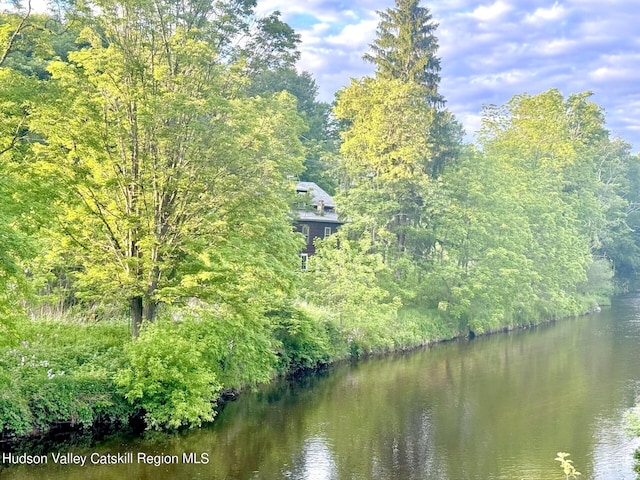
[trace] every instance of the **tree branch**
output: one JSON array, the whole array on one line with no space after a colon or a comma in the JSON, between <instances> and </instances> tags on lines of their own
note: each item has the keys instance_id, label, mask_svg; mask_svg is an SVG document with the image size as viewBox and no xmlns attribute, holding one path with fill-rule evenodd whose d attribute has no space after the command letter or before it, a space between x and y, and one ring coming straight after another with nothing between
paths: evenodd
<instances>
[{"instance_id":1,"label":"tree branch","mask_svg":"<svg viewBox=\"0 0 640 480\"><path fill-rule=\"evenodd\" d=\"M9 54L12 48L18 37L24 29L28 26L27 21L31 14L31 0L27 0L27 11L24 17L22 17L20 22L15 30L10 37L6 46L4 50L0 56L0 66L2 66Z\"/></svg>"}]
</instances>

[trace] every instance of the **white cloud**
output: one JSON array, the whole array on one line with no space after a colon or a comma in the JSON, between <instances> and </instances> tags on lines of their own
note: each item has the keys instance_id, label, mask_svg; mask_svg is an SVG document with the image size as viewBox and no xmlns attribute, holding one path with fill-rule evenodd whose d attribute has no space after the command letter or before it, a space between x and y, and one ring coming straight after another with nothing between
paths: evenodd
<instances>
[{"instance_id":1,"label":"white cloud","mask_svg":"<svg viewBox=\"0 0 640 480\"><path fill-rule=\"evenodd\" d=\"M546 41L543 41L538 47L539 52L544 55L553 56L558 55L569 52L575 48L579 48L579 42L575 40L571 39L563 38L559 38L550 40Z\"/></svg>"},{"instance_id":2,"label":"white cloud","mask_svg":"<svg viewBox=\"0 0 640 480\"><path fill-rule=\"evenodd\" d=\"M331 28L331 24L327 23L316 23L309 28L301 29L296 32L300 34L302 46L301 46L304 50L310 46L321 44L328 35Z\"/></svg>"},{"instance_id":3,"label":"white cloud","mask_svg":"<svg viewBox=\"0 0 640 480\"><path fill-rule=\"evenodd\" d=\"M520 84L526 79L531 77L531 74L522 70L513 70L492 74L480 75L470 78L470 83L475 85L484 86L497 87Z\"/></svg>"},{"instance_id":4,"label":"white cloud","mask_svg":"<svg viewBox=\"0 0 640 480\"><path fill-rule=\"evenodd\" d=\"M364 47L366 49L371 42L375 35L376 28L378 23L377 19L371 20L363 20L356 24L352 24L345 26L339 34L327 37L326 42L332 45L344 47L351 50L351 49Z\"/></svg>"},{"instance_id":5,"label":"white cloud","mask_svg":"<svg viewBox=\"0 0 640 480\"><path fill-rule=\"evenodd\" d=\"M567 9L556 1L550 8L540 8L536 9L534 13L526 16L526 21L532 23L551 22L560 20L566 16L568 12Z\"/></svg>"},{"instance_id":6,"label":"white cloud","mask_svg":"<svg viewBox=\"0 0 640 480\"><path fill-rule=\"evenodd\" d=\"M499 19L513 8L509 5L501 0L497 0L496 2L490 5L481 5L474 9L469 15L474 18L483 22L491 22Z\"/></svg>"},{"instance_id":7,"label":"white cloud","mask_svg":"<svg viewBox=\"0 0 640 480\"><path fill-rule=\"evenodd\" d=\"M589 77L598 82L609 83L618 80L626 80L635 81L637 77L637 70L623 67L614 67L607 66L598 68L590 73Z\"/></svg>"},{"instance_id":8,"label":"white cloud","mask_svg":"<svg viewBox=\"0 0 640 480\"><path fill-rule=\"evenodd\" d=\"M482 120L482 116L480 114L472 113L464 113L459 116L459 121L464 125L467 136L472 136L476 134L480 129Z\"/></svg>"}]
</instances>

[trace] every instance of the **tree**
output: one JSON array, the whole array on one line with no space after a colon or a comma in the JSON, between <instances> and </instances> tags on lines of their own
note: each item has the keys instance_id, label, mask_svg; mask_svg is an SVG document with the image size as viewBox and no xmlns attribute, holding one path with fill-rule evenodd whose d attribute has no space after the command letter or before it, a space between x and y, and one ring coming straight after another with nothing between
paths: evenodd
<instances>
[{"instance_id":1,"label":"tree","mask_svg":"<svg viewBox=\"0 0 640 480\"><path fill-rule=\"evenodd\" d=\"M371 345L388 345L391 340L390 323L396 318L401 302L398 297L392 297L389 292L379 285L379 277L386 268L379 254L372 254L370 240L366 237L358 241L350 241L342 231L322 241L318 240L316 254L310 258L308 271L304 274L302 294L315 304L326 308L329 313L337 316L339 327L345 332L353 352L358 354L361 348L369 349Z\"/></svg>"},{"instance_id":2,"label":"tree","mask_svg":"<svg viewBox=\"0 0 640 480\"><path fill-rule=\"evenodd\" d=\"M391 79L397 79L403 82L414 82L422 86L426 93L426 99L431 106L440 106L444 104L444 99L438 92L440 65L440 60L436 55L438 44L435 32L438 25L432 21L432 17L428 8L419 7L420 0L396 0L395 7L378 12L381 19L376 32L376 38L370 47L372 52L364 55L365 60L376 65L377 74L382 78Z\"/></svg>"},{"instance_id":3,"label":"tree","mask_svg":"<svg viewBox=\"0 0 640 480\"><path fill-rule=\"evenodd\" d=\"M301 140L305 148L305 158L304 162L305 170L301 176L301 180L315 182L327 191L334 192L336 187L335 168L338 139L329 103L318 101L318 86L310 73L306 72L299 73L292 67L262 71L253 77L248 92L252 95L265 95L286 91L296 98L298 112L305 122L307 127L306 131L301 135Z\"/></svg>"},{"instance_id":4,"label":"tree","mask_svg":"<svg viewBox=\"0 0 640 480\"><path fill-rule=\"evenodd\" d=\"M386 261L393 261L405 250L407 229L420 228L423 222L422 207L425 199L424 195L430 181L428 161L425 155L429 148L428 127L432 120L432 110L422 99L420 87L413 83L403 83L399 80L367 79L361 81L353 80L351 85L340 93L335 111L337 117L348 122L349 128L342 132L343 143L341 149L347 186L340 202L353 223L352 227L371 235L372 245L385 255Z\"/></svg>"},{"instance_id":5,"label":"tree","mask_svg":"<svg viewBox=\"0 0 640 480\"><path fill-rule=\"evenodd\" d=\"M480 138L484 152L513 172L512 178L525 180L518 196L526 206L534 242L528 255L535 263L540 279L536 288L538 297L552 304L576 297L577 292L588 293L587 273L601 248L603 237L612 224L612 206L618 203L617 195L604 181L605 164L614 165L604 154L612 145L604 125L604 117L599 107L589 100L590 92L568 96L566 100L556 89L535 96L523 95L515 96L505 107L489 107L486 111Z\"/></svg>"},{"instance_id":6,"label":"tree","mask_svg":"<svg viewBox=\"0 0 640 480\"><path fill-rule=\"evenodd\" d=\"M15 44L18 42L21 35L30 25L29 20L31 16L32 10L30 1L28 1L26 10L20 11L19 13L7 15L3 13L0 22L0 67L6 62L8 56L14 49Z\"/></svg>"},{"instance_id":7,"label":"tree","mask_svg":"<svg viewBox=\"0 0 640 480\"><path fill-rule=\"evenodd\" d=\"M29 235L38 230L34 226L34 217L40 215L47 196L32 195L40 181L36 176L30 177L29 166L26 159L30 151L30 144L33 140L29 132L28 121L30 106L36 101L39 87L37 80L11 68L13 57L19 47L27 31L33 27L30 2L25 10L10 14L0 14L0 104L0 196L1 200L0 205L0 330L5 334L10 329L22 310L19 302L23 297L26 289L25 268L24 261L35 254L34 241Z\"/></svg>"},{"instance_id":8,"label":"tree","mask_svg":"<svg viewBox=\"0 0 640 480\"><path fill-rule=\"evenodd\" d=\"M389 273L379 277L386 290L400 297L405 304L417 301L426 269L432 268L435 241L433 237L434 193L438 187L437 178L454 163L460 151L462 130L451 114L443 109L444 99L438 92L440 61L436 54L438 45L434 33L437 25L433 23L428 9L419 7L419 1L397 0L394 8L381 12L376 38L364 58L376 66L375 77L352 81L350 86L339 92L334 112L342 127L341 136L343 141L340 152L343 159L340 166L343 190L339 203L351 222L348 228L351 238L369 236L373 253L381 254Z\"/></svg>"},{"instance_id":9,"label":"tree","mask_svg":"<svg viewBox=\"0 0 640 480\"><path fill-rule=\"evenodd\" d=\"M246 62L249 75L253 76L265 71L272 71L282 69L292 69L300 56L298 46L301 42L300 37L291 27L280 19L280 12L276 11L271 14L257 20L255 30L244 48L239 52Z\"/></svg>"},{"instance_id":10,"label":"tree","mask_svg":"<svg viewBox=\"0 0 640 480\"><path fill-rule=\"evenodd\" d=\"M192 296L238 305L255 304L288 288L287 270L293 267L298 244L288 224L289 177L301 169L300 135L302 126L291 97L283 93L269 98L246 98L239 87L241 80L220 56L221 47L228 44L223 34L244 28L247 2L214 3L197 0L183 2L99 1L100 14L90 17L81 37L91 46L69 55L69 62L52 62L49 67L52 77L48 101L34 115L34 127L47 141L37 149L43 165L64 184L67 192L59 204L59 228L50 233L58 239L57 253L72 261L77 287L84 298L102 297L126 298L131 311L133 336L137 336L142 319L153 320L159 302L180 302ZM219 16L220 8L230 17Z\"/></svg>"},{"instance_id":11,"label":"tree","mask_svg":"<svg viewBox=\"0 0 640 480\"><path fill-rule=\"evenodd\" d=\"M444 109L445 99L438 91L440 79L440 60L437 56L438 42L435 33L438 25L432 21L432 16L428 8L419 6L419 0L396 0L395 7L377 13L381 16L374 41L370 46L371 52L364 55L364 60L376 65L376 78L398 80L404 83L415 83L422 88L425 102L433 109L433 120L423 127L428 131L430 144L427 155L430 159L430 175L435 178L442 173L447 164L454 162L460 152L460 146L464 131L452 114Z\"/></svg>"}]
</instances>

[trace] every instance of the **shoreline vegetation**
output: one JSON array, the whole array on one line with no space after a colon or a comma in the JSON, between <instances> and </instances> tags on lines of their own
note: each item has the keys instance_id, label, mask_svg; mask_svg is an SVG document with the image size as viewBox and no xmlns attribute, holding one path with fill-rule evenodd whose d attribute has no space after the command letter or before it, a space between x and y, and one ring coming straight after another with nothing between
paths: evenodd
<instances>
[{"instance_id":1,"label":"shoreline vegetation","mask_svg":"<svg viewBox=\"0 0 640 480\"><path fill-rule=\"evenodd\" d=\"M536 95L518 94L504 105L486 105L475 145L464 144L464 131L439 92L440 68L435 22L418 0L395 0L395 6L381 12L376 36L364 58L376 71L340 89L333 106L317 100L318 88L310 74L296 71L301 37L281 20L279 11L257 19L254 1L90 0L65 4L65 11L36 15L28 2L0 15L0 380L0 436L13 441L61 427L168 430L196 427L215 419L217 400L283 375L345 359L412 348L440 340L517 328L586 312L616 293L638 288L640 274L640 157L606 128L605 115L590 91L565 95L553 88ZM317 243L301 272L302 235L295 227L300 198L293 188L297 180L314 182L332 195L344 226Z\"/></svg>"},{"instance_id":2,"label":"shoreline vegetation","mask_svg":"<svg viewBox=\"0 0 640 480\"><path fill-rule=\"evenodd\" d=\"M64 444L74 438L95 442L109 435L140 434L150 426L145 419L145 409L128 401L119 379L123 375L122 370L114 370L114 365L127 365L128 320L99 320L91 322L72 320L50 320L24 321L19 347L0 350L0 359L14 358L18 366L12 371L4 369L4 376L21 377L21 382L16 381L2 399L4 429L0 438L0 451L33 450L35 445L52 441ZM328 316L320 317L317 309L300 306L279 319L284 324L296 316L297 326L295 333L272 332L272 346L278 345L275 357L271 357L269 376L261 375L259 379L247 378L245 383L226 383L214 392L213 397L200 399L211 407L211 417L201 417L197 424L175 425L172 429L199 426L204 422L214 421L215 414L229 401L233 401L247 388L257 388L280 377L312 373L340 362L412 351L450 341L478 336L474 332L452 330L449 324L434 325L433 319L424 315L418 319L413 312L400 310L398 318L404 329L397 328L395 337L385 339L384 343L374 343L379 335L363 336L357 342L344 333L336 335L340 328ZM525 324L505 326L480 333L487 335L534 327L553 322L555 318ZM164 335L170 334L175 321L171 319L160 319L155 328ZM433 336L419 338L414 336L414 342L405 342L421 326L434 332ZM174 393L169 385L162 385L162 403L170 401ZM599 311L599 305L591 305L577 315L586 315ZM170 355L163 355L162 360L171 361ZM187 375L191 373L189 369L180 374ZM330 338L334 343L327 349ZM169 408L180 408L176 403Z\"/></svg>"}]
</instances>

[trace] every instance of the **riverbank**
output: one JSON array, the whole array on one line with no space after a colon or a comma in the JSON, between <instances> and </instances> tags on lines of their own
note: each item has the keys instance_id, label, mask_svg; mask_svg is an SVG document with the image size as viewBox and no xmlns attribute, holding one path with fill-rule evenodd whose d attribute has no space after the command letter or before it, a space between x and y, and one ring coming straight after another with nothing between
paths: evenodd
<instances>
[{"instance_id":1,"label":"riverbank","mask_svg":"<svg viewBox=\"0 0 640 480\"><path fill-rule=\"evenodd\" d=\"M277 380L252 391L246 391L220 411L214 424L178 433L147 432L142 436L115 436L96 443L57 444L37 445L26 453L48 454L50 465L43 467L13 466L1 471L0 476L12 480L104 478L152 478L160 480L198 476L215 480L267 479L291 477L354 478L556 478L561 472L553 459L558 451L570 451L576 466L587 479L632 478L632 451L638 444L625 436L621 428L623 413L632 403L639 373L633 362L638 343L637 300L622 298L599 314L562 320L504 334L478 336L475 340L445 342L412 352L375 355L363 361L342 361L311 374ZM126 452L175 455L208 453L208 465L178 465L168 468L134 464L55 467L51 455L72 452L77 455L118 455Z\"/></svg>"},{"instance_id":2,"label":"riverbank","mask_svg":"<svg viewBox=\"0 0 640 480\"><path fill-rule=\"evenodd\" d=\"M481 332L474 332L442 311L415 307L401 307L394 322L368 329L341 324L331 312L306 304L300 304L268 313L264 319L238 319L225 323L207 311L180 313L180 321L175 321L176 311L170 312L145 330L138 341L130 342L128 323L125 319L87 322L70 319L23 321L16 324L12 337L0 345L0 442L9 443L66 431L96 436L114 432L149 429L167 430L196 427L213 420L221 405L242 391L273 379L349 359L410 350L461 337L492 333L540 324L543 320L508 324Z\"/></svg>"}]
</instances>

